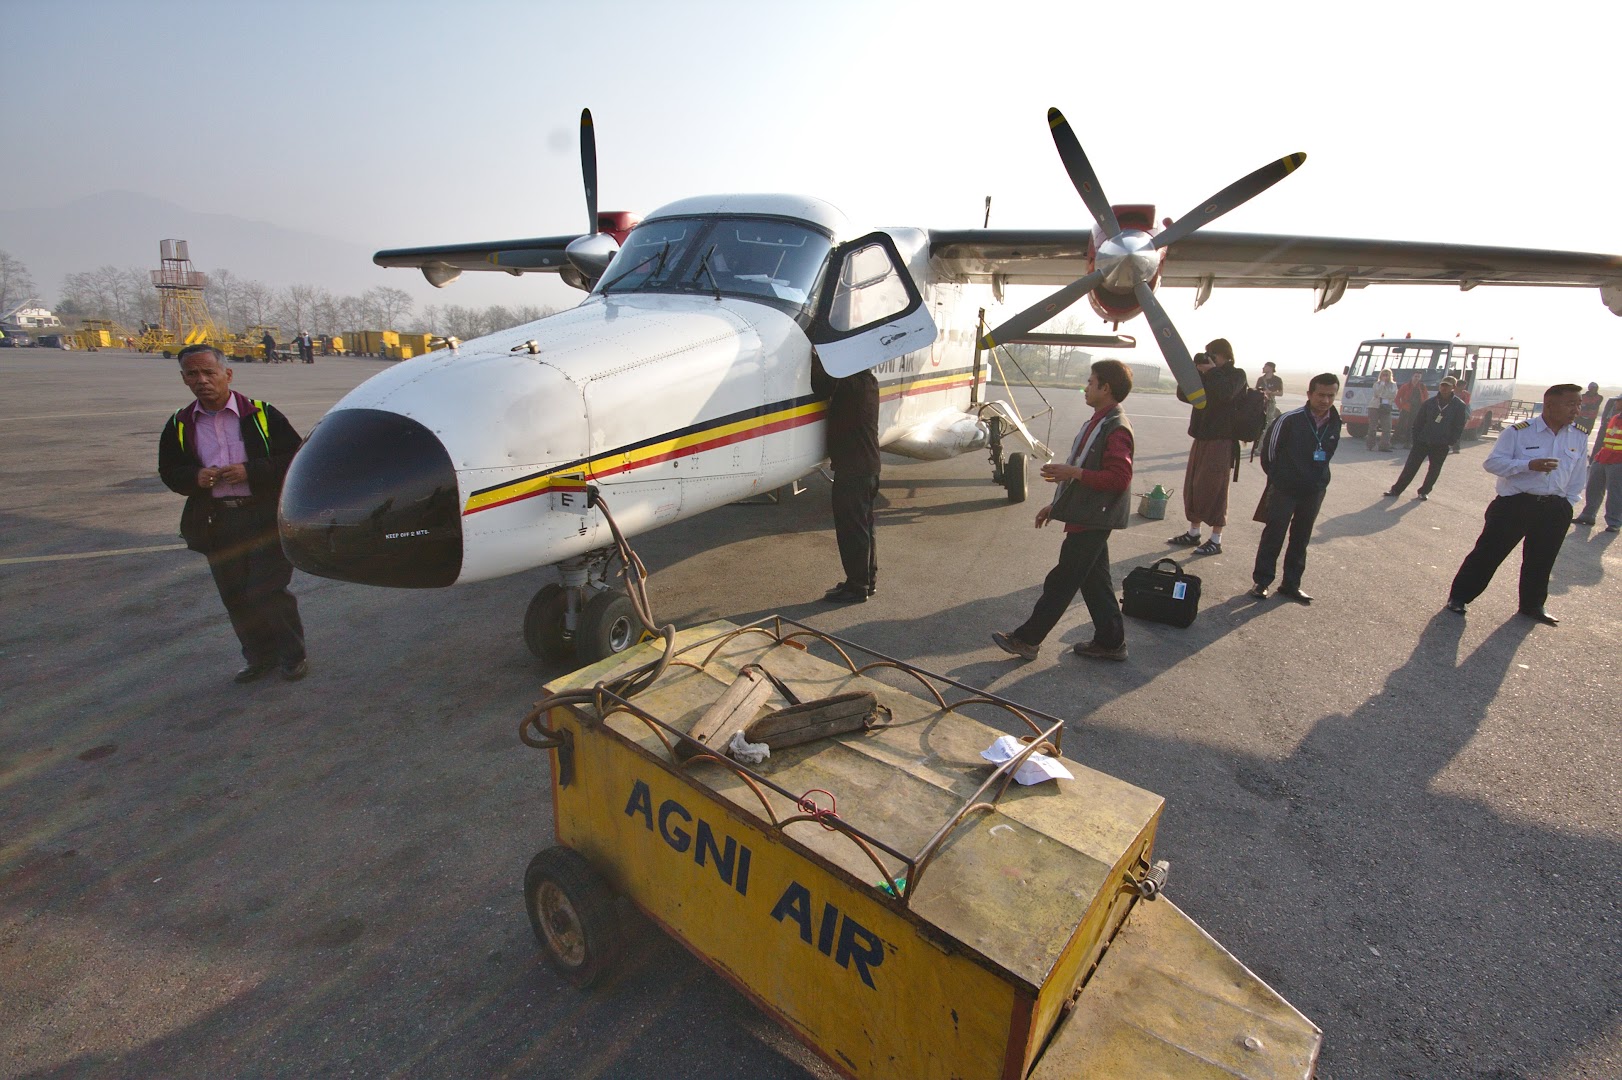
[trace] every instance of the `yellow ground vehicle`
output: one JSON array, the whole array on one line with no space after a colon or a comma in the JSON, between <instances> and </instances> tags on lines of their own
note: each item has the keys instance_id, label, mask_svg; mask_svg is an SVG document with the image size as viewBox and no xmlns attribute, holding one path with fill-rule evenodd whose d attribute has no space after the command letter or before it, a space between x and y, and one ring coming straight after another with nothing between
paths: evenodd
<instances>
[{"instance_id":1,"label":"yellow ground vehicle","mask_svg":"<svg viewBox=\"0 0 1622 1080\"><path fill-rule=\"evenodd\" d=\"M863 649L776 616L744 628L718 622L636 647L557 681L520 730L526 742L550 750L557 846L538 853L525 876L531 922L551 964L577 985L587 985L611 962L617 936L611 895L622 893L842 1072L858 1077L1308 1077L1315 1069L1322 1033L1159 894L1165 869L1151 861L1162 798L1067 760L1072 777L1024 788L1010 781L1030 754L1060 748L1063 722L877 654L860 664ZM726 690L756 669L790 705L869 691L888 715L881 723L779 750L747 767L690 740ZM1003 732L967 714L989 713L1029 732L1016 758L994 767L980 756Z\"/></svg>"}]
</instances>

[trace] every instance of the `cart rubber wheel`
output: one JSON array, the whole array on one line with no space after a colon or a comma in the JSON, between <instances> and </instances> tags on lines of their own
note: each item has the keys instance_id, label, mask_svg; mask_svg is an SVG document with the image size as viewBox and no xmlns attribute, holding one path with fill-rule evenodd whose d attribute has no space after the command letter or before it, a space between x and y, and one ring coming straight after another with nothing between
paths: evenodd
<instances>
[{"instance_id":1,"label":"cart rubber wheel","mask_svg":"<svg viewBox=\"0 0 1622 1080\"><path fill-rule=\"evenodd\" d=\"M559 845L541 850L532 859L525 873L525 903L532 927L551 967L576 988L587 988L612 967L617 942L613 926L613 894L603 877L577 852Z\"/></svg>"},{"instance_id":2,"label":"cart rubber wheel","mask_svg":"<svg viewBox=\"0 0 1622 1080\"><path fill-rule=\"evenodd\" d=\"M624 593L617 590L605 590L599 592L588 601L581 612L575 638L576 659L583 664L589 664L624 651L639 641L641 627L630 598Z\"/></svg>"},{"instance_id":3,"label":"cart rubber wheel","mask_svg":"<svg viewBox=\"0 0 1622 1080\"><path fill-rule=\"evenodd\" d=\"M1027 455L1022 452L1015 452L1008 455L1004 471L1003 482L1009 503L1021 503L1026 501L1028 490L1026 470Z\"/></svg>"},{"instance_id":4,"label":"cart rubber wheel","mask_svg":"<svg viewBox=\"0 0 1622 1080\"><path fill-rule=\"evenodd\" d=\"M560 662L571 658L571 651L564 635L567 598L563 585L553 582L542 587L534 596L529 604L524 617L523 632L525 643L535 657L550 662Z\"/></svg>"}]
</instances>

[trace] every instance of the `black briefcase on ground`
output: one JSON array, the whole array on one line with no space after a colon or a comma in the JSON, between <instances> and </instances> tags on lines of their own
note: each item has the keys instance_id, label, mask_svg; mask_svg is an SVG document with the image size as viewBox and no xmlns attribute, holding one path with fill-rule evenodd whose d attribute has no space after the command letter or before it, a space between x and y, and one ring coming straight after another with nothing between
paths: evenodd
<instances>
[{"instance_id":1,"label":"black briefcase on ground","mask_svg":"<svg viewBox=\"0 0 1622 1080\"><path fill-rule=\"evenodd\" d=\"M1125 615L1186 629L1195 620L1201 589L1201 578L1184 572L1173 559L1164 558L1149 566L1140 566L1128 573L1123 582L1122 610Z\"/></svg>"}]
</instances>

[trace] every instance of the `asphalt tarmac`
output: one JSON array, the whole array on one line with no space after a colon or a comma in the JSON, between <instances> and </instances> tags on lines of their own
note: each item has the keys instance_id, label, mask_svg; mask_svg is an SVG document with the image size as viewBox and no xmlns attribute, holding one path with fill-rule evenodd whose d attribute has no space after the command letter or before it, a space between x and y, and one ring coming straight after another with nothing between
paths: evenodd
<instances>
[{"instance_id":1,"label":"asphalt tarmac","mask_svg":"<svg viewBox=\"0 0 1622 1080\"><path fill-rule=\"evenodd\" d=\"M545 756L519 744L516 724L552 671L527 654L518 627L547 570L445 591L390 591L296 576L312 664L305 682L233 685L239 654L201 557L178 547L180 501L155 476L157 434L170 411L189 400L173 361L132 354L0 350L0 1075L37 1077L796 1077L833 1075L791 1037L664 934L627 918L628 964L599 991L577 993L540 962L520 898L524 864L552 838ZM1139 519L1110 541L1115 574L1170 554L1204 578L1201 616L1187 631L1128 621L1129 661L1117 665L1070 655L1091 632L1079 600L1032 664L1004 656L988 636L1023 621L1058 550L1060 532L1030 527L1045 486L1032 475L1032 502L1008 505L979 453L946 462L885 464L879 521L879 594L864 606L830 608L817 600L839 577L823 479L778 505L731 506L638 538L657 617L683 625L779 612L1069 719L1066 753L1168 799L1155 854L1172 862L1168 895L1327 1032L1319 1076L1568 1080L1622 1077L1622 796L1618 786L1622 539L1574 529L1556 565L1549 608L1565 621L1551 630L1515 616L1515 556L1464 618L1440 608L1492 492L1481 443L1450 459L1430 502L1381 499L1403 460L1343 441L1303 582L1315 605L1245 598L1259 527L1248 520L1262 486L1259 465L1243 468L1221 556L1199 558L1163 543L1183 525L1177 497L1165 522ZM302 432L383 361L325 358L315 365L235 366L235 388L279 405ZM1128 399L1140 446L1134 490L1181 486L1187 410L1168 395ZM1066 447L1086 411L1076 392L1044 391L1056 409L1048 442Z\"/></svg>"}]
</instances>

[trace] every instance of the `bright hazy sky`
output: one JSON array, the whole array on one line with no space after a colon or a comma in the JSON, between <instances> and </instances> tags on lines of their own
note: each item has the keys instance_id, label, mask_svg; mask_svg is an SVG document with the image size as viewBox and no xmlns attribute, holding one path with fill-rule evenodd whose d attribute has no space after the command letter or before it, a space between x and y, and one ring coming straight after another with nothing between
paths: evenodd
<instances>
[{"instance_id":1,"label":"bright hazy sky","mask_svg":"<svg viewBox=\"0 0 1622 1080\"><path fill-rule=\"evenodd\" d=\"M439 2L360 0L189 3L0 0L8 44L0 75L0 208L42 207L112 188L146 192L202 212L222 212L381 247L567 233L586 226L576 146L578 109L592 107L598 134L602 208L645 212L681 196L722 191L796 191L827 198L861 224L974 227L990 193L993 227L1085 227L1091 221L1053 151L1043 115L1050 104L1065 110L1113 202L1152 202L1173 218L1253 168L1296 149L1309 153L1303 169L1215 224L1215 229L1467 242L1622 253L1618 141L1611 129L1622 9L1591 3L1062 3L708 2ZM1197 313L1189 289L1161 294L1192 349L1217 334L1232 338L1241 366L1340 370L1360 338L1379 335L1514 337L1524 348L1523 378L1622 384L1622 320L1605 311L1595 291L1371 287L1314 316L1309 292L1218 293ZM447 303L576 302L579 294L541 277L468 276L441 295ZM1017 290L993 323L1038 296ZM1153 351L1142 320L1122 328Z\"/></svg>"}]
</instances>

